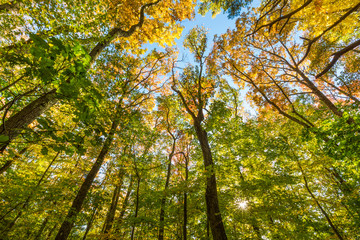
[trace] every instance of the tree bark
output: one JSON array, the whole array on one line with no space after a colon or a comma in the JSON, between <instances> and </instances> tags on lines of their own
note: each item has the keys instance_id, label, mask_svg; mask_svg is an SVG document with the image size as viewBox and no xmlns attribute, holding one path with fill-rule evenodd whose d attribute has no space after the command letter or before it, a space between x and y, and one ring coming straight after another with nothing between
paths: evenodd
<instances>
[{"instance_id":1,"label":"tree bark","mask_svg":"<svg viewBox=\"0 0 360 240\"><path fill-rule=\"evenodd\" d=\"M106 219L104 224L103 229L104 234L106 234L105 239L109 239L108 238L107 234L109 234L112 228L116 211L116 210L118 203L123 182L123 178L125 173L123 169L120 169L119 172L119 180L118 184L116 184L113 194L112 200L107 214Z\"/></svg>"},{"instance_id":2,"label":"tree bark","mask_svg":"<svg viewBox=\"0 0 360 240\"><path fill-rule=\"evenodd\" d=\"M187 188L184 193L184 207L183 212L184 210L183 219L183 240L187 240ZM188 160L184 155L185 159L185 180L187 184L188 178Z\"/></svg>"},{"instance_id":3,"label":"tree bark","mask_svg":"<svg viewBox=\"0 0 360 240\"><path fill-rule=\"evenodd\" d=\"M159 223L160 221L159 233L158 238L159 240L163 240L164 238L164 224L165 212L166 196L166 192L169 186L171 173L171 161L175 151L176 138L173 138L173 142L171 151L168 158L169 163L168 163L166 180L164 190L164 194L161 200L160 218Z\"/></svg>"},{"instance_id":4,"label":"tree bark","mask_svg":"<svg viewBox=\"0 0 360 240\"><path fill-rule=\"evenodd\" d=\"M87 224L85 232L82 240L85 240L91 228L97 212L98 208L96 207L93 212Z\"/></svg>"},{"instance_id":5,"label":"tree bark","mask_svg":"<svg viewBox=\"0 0 360 240\"><path fill-rule=\"evenodd\" d=\"M34 240L38 240L41 239L41 236L48 222L48 216L43 222L39 230L34 239Z\"/></svg>"},{"instance_id":6,"label":"tree bark","mask_svg":"<svg viewBox=\"0 0 360 240\"><path fill-rule=\"evenodd\" d=\"M122 206L120 213L120 214L116 223L115 232L118 233L124 216L126 211L126 209L128 205L129 198L132 190L133 182L133 178L134 177L130 176L130 181L125 198L124 198Z\"/></svg>"},{"instance_id":7,"label":"tree bark","mask_svg":"<svg viewBox=\"0 0 360 240\"><path fill-rule=\"evenodd\" d=\"M56 228L57 226L57 225L56 223L53 227L53 229L52 227L48 234L46 240L49 240L50 239L52 234Z\"/></svg>"},{"instance_id":8,"label":"tree bark","mask_svg":"<svg viewBox=\"0 0 360 240\"><path fill-rule=\"evenodd\" d=\"M55 239L58 240L63 240L67 239L73 226L77 216L81 210L83 203L90 188L95 178L101 167L113 141L114 135L119 124L119 116L118 118L120 107L118 107L117 111L114 118L111 128L98 157L92 168L86 177L78 192L66 217L59 230Z\"/></svg>"},{"instance_id":9,"label":"tree bark","mask_svg":"<svg viewBox=\"0 0 360 240\"><path fill-rule=\"evenodd\" d=\"M206 174L206 190L205 195L207 211L207 218L210 224L211 231L214 239L219 240L227 240L227 237L222 219L219 205L218 200L216 179L214 165L211 152L210 146L208 141L207 132L202 128L201 124L204 118L203 111L203 102L201 99L201 74L198 78L199 82L198 99L197 114L194 113L189 107L182 93L173 86L172 85L172 89L180 96L181 100L187 111L191 116L193 120L193 125L195 129L197 137L201 147L203 158Z\"/></svg>"},{"instance_id":10,"label":"tree bark","mask_svg":"<svg viewBox=\"0 0 360 240\"><path fill-rule=\"evenodd\" d=\"M219 240L226 240L227 238L219 207L217 189L216 179L214 165L210 148L208 140L207 133L202 127L198 121L194 121L194 125L196 132L198 140L200 144L203 156L203 159L207 176L206 187L206 194L205 194L207 209L207 215L210 225L212 234L214 239Z\"/></svg>"},{"instance_id":11,"label":"tree bark","mask_svg":"<svg viewBox=\"0 0 360 240\"><path fill-rule=\"evenodd\" d=\"M135 213L134 218L136 219L138 215L139 205L139 195L140 183L141 179L139 175L137 173L137 185L136 196L136 200ZM135 231L136 227L136 225L137 224L133 223L131 233L131 240L135 239L134 238Z\"/></svg>"},{"instance_id":12,"label":"tree bark","mask_svg":"<svg viewBox=\"0 0 360 240\"><path fill-rule=\"evenodd\" d=\"M8 141L0 144L0 153L4 153L3 152L11 141L18 136L23 129L30 124L35 120L58 101L56 94L56 89L52 90L29 104L20 111L9 118L4 124L0 126L0 135L8 136Z\"/></svg>"}]
</instances>

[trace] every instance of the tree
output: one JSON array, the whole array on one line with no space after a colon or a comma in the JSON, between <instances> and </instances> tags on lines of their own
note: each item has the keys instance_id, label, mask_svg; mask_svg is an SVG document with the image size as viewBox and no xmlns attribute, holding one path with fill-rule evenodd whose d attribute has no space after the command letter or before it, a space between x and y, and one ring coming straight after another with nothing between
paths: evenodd
<instances>
[{"instance_id":1,"label":"tree","mask_svg":"<svg viewBox=\"0 0 360 240\"><path fill-rule=\"evenodd\" d=\"M207 217L211 227L212 234L214 239L227 239L224 226L221 215L218 200L217 188L215 172L215 167L212 156L211 149L209 144L206 130L201 126L204 119L204 110L210 97L214 94L215 84L215 78L211 75L203 75L205 71L205 62L206 58L205 53L207 43L207 39L205 30L200 28L194 28L187 37L183 45L186 47L194 54L195 60L199 65L195 68L190 65L185 69L181 79L175 80L174 72L172 76L173 83L172 89L178 94L186 111L191 117L197 138L200 144L203 156L203 159L207 177L206 186L206 192L205 196L207 208ZM181 90L176 87L180 86Z\"/></svg>"}]
</instances>

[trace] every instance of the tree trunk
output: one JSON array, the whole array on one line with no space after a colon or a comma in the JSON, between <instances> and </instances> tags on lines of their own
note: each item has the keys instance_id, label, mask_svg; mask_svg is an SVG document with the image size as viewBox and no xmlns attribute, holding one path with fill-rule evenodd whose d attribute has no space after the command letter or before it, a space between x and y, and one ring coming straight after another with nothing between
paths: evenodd
<instances>
[{"instance_id":1,"label":"tree trunk","mask_svg":"<svg viewBox=\"0 0 360 240\"><path fill-rule=\"evenodd\" d=\"M174 154L175 150L176 139L173 139L173 142L171 151L169 155L168 162L169 160L167 171L167 175L164 190L164 194L161 200L160 218L159 223L160 221L159 233L158 238L159 240L163 240L164 238L164 224L165 212L166 196L166 192L169 186L171 173L171 164L172 158Z\"/></svg>"},{"instance_id":2,"label":"tree trunk","mask_svg":"<svg viewBox=\"0 0 360 240\"><path fill-rule=\"evenodd\" d=\"M96 176L100 169L109 150L114 137L114 135L119 124L119 106L117 112L115 115L111 128L98 157L92 168L86 177L78 192L66 217L59 230L55 239L58 240L63 240L67 239L73 226L77 216L81 210L83 203L90 188Z\"/></svg>"},{"instance_id":3,"label":"tree trunk","mask_svg":"<svg viewBox=\"0 0 360 240\"><path fill-rule=\"evenodd\" d=\"M132 190L133 182L133 178L134 177L130 176L130 181L125 198L124 198L122 206L120 213L120 214L117 220L115 229L114 229L116 233L118 233L124 216L126 211L126 209L128 205L129 198Z\"/></svg>"},{"instance_id":4,"label":"tree trunk","mask_svg":"<svg viewBox=\"0 0 360 240\"><path fill-rule=\"evenodd\" d=\"M56 89L52 90L29 104L20 111L9 118L4 124L0 126L0 135L4 135L8 137L8 141L0 144L0 153L4 153L3 152L11 141L18 136L23 129L30 124L35 120L42 114L57 102L58 100L56 96Z\"/></svg>"},{"instance_id":5,"label":"tree trunk","mask_svg":"<svg viewBox=\"0 0 360 240\"><path fill-rule=\"evenodd\" d=\"M57 226L57 225L56 223L53 227L53 229L52 227L48 234L46 240L49 240L50 239L52 234L56 228Z\"/></svg>"},{"instance_id":6,"label":"tree trunk","mask_svg":"<svg viewBox=\"0 0 360 240\"><path fill-rule=\"evenodd\" d=\"M329 110L333 112L336 116L341 117L343 116L343 112L336 107L332 102L324 93L320 91L316 85L306 76L303 72L298 69L294 70L300 75L306 84L302 83L304 82L299 82L302 84L306 86L318 97L320 101L322 101ZM349 118L348 123L353 123L353 119Z\"/></svg>"},{"instance_id":7,"label":"tree trunk","mask_svg":"<svg viewBox=\"0 0 360 240\"><path fill-rule=\"evenodd\" d=\"M139 197L140 181L141 179L139 175L136 177L138 178L137 182L136 199L135 214L134 218L136 219L138 215L139 205ZM134 238L134 237L136 226L135 222L132 227L131 234L131 240L135 239Z\"/></svg>"},{"instance_id":8,"label":"tree trunk","mask_svg":"<svg viewBox=\"0 0 360 240\"><path fill-rule=\"evenodd\" d=\"M86 239L87 235L91 228L97 212L98 208L96 206L87 224L85 232L82 240L85 240Z\"/></svg>"},{"instance_id":9,"label":"tree trunk","mask_svg":"<svg viewBox=\"0 0 360 240\"><path fill-rule=\"evenodd\" d=\"M184 193L184 205L183 224L183 240L187 240L187 188ZM188 177L188 160L184 155L185 159L185 179L187 185Z\"/></svg>"},{"instance_id":10,"label":"tree trunk","mask_svg":"<svg viewBox=\"0 0 360 240\"><path fill-rule=\"evenodd\" d=\"M103 233L107 234L110 233L111 229L113 225L115 214L119 199L122 186L123 182L123 178L125 173L123 169L120 169L119 172L119 181L114 190L112 199L106 218L103 228ZM107 235L106 237L105 235L105 239L108 239Z\"/></svg>"},{"instance_id":11,"label":"tree trunk","mask_svg":"<svg viewBox=\"0 0 360 240\"><path fill-rule=\"evenodd\" d=\"M225 230L220 211L218 200L216 179L214 165L210 148L206 131L202 129L202 128L199 122L194 121L194 126L196 131L197 137L201 147L202 151L205 168L207 177L206 186L206 192L205 196L207 208L207 217L209 221L213 238L217 240L226 240L227 238Z\"/></svg>"},{"instance_id":12,"label":"tree trunk","mask_svg":"<svg viewBox=\"0 0 360 240\"><path fill-rule=\"evenodd\" d=\"M39 230L34 239L34 240L38 240L41 239L41 236L48 222L48 217L46 217L41 226Z\"/></svg>"}]
</instances>

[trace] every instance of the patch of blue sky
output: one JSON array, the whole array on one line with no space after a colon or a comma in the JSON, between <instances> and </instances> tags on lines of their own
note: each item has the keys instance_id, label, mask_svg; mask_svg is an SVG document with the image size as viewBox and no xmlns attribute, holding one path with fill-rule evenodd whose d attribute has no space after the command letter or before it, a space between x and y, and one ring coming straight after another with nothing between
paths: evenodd
<instances>
[{"instance_id":1,"label":"patch of blue sky","mask_svg":"<svg viewBox=\"0 0 360 240\"><path fill-rule=\"evenodd\" d=\"M236 18L230 20L225 13L219 13L214 18L209 11L204 17L196 12L195 18L191 20L182 21L183 31L180 38L175 40L176 47L179 51L180 57L184 62L184 64L189 64L187 63L195 64L189 51L183 47L183 43L186 36L190 31L192 29L198 26L203 27L208 31L208 47L207 51L209 52L213 45L213 40L216 34L218 36L225 33L229 29L235 29ZM225 78L231 87L238 90L240 94L239 100L242 102L242 106L246 112L243 115L244 119L256 116L256 111L249 103L246 99L247 88L243 89L239 89L239 87L233 83L232 79L228 76L221 76ZM144 47L148 50L158 49L160 50L164 48L158 44L145 44ZM256 7L260 1L257 0L253 2L252 7Z\"/></svg>"}]
</instances>

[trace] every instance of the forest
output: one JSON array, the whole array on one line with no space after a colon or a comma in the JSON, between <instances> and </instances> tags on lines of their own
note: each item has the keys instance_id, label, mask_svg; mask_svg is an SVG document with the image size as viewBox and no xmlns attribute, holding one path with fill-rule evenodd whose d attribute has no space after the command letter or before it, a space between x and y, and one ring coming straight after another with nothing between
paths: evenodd
<instances>
[{"instance_id":1,"label":"forest","mask_svg":"<svg viewBox=\"0 0 360 240\"><path fill-rule=\"evenodd\" d=\"M133 239L276 240L358 240L360 236L360 0L56 0L0 0L0 240L90 240ZM223 24L224 32L211 37L206 27L199 25L184 33L184 22L205 14L224 15L236 23L233 28Z\"/></svg>"}]
</instances>

